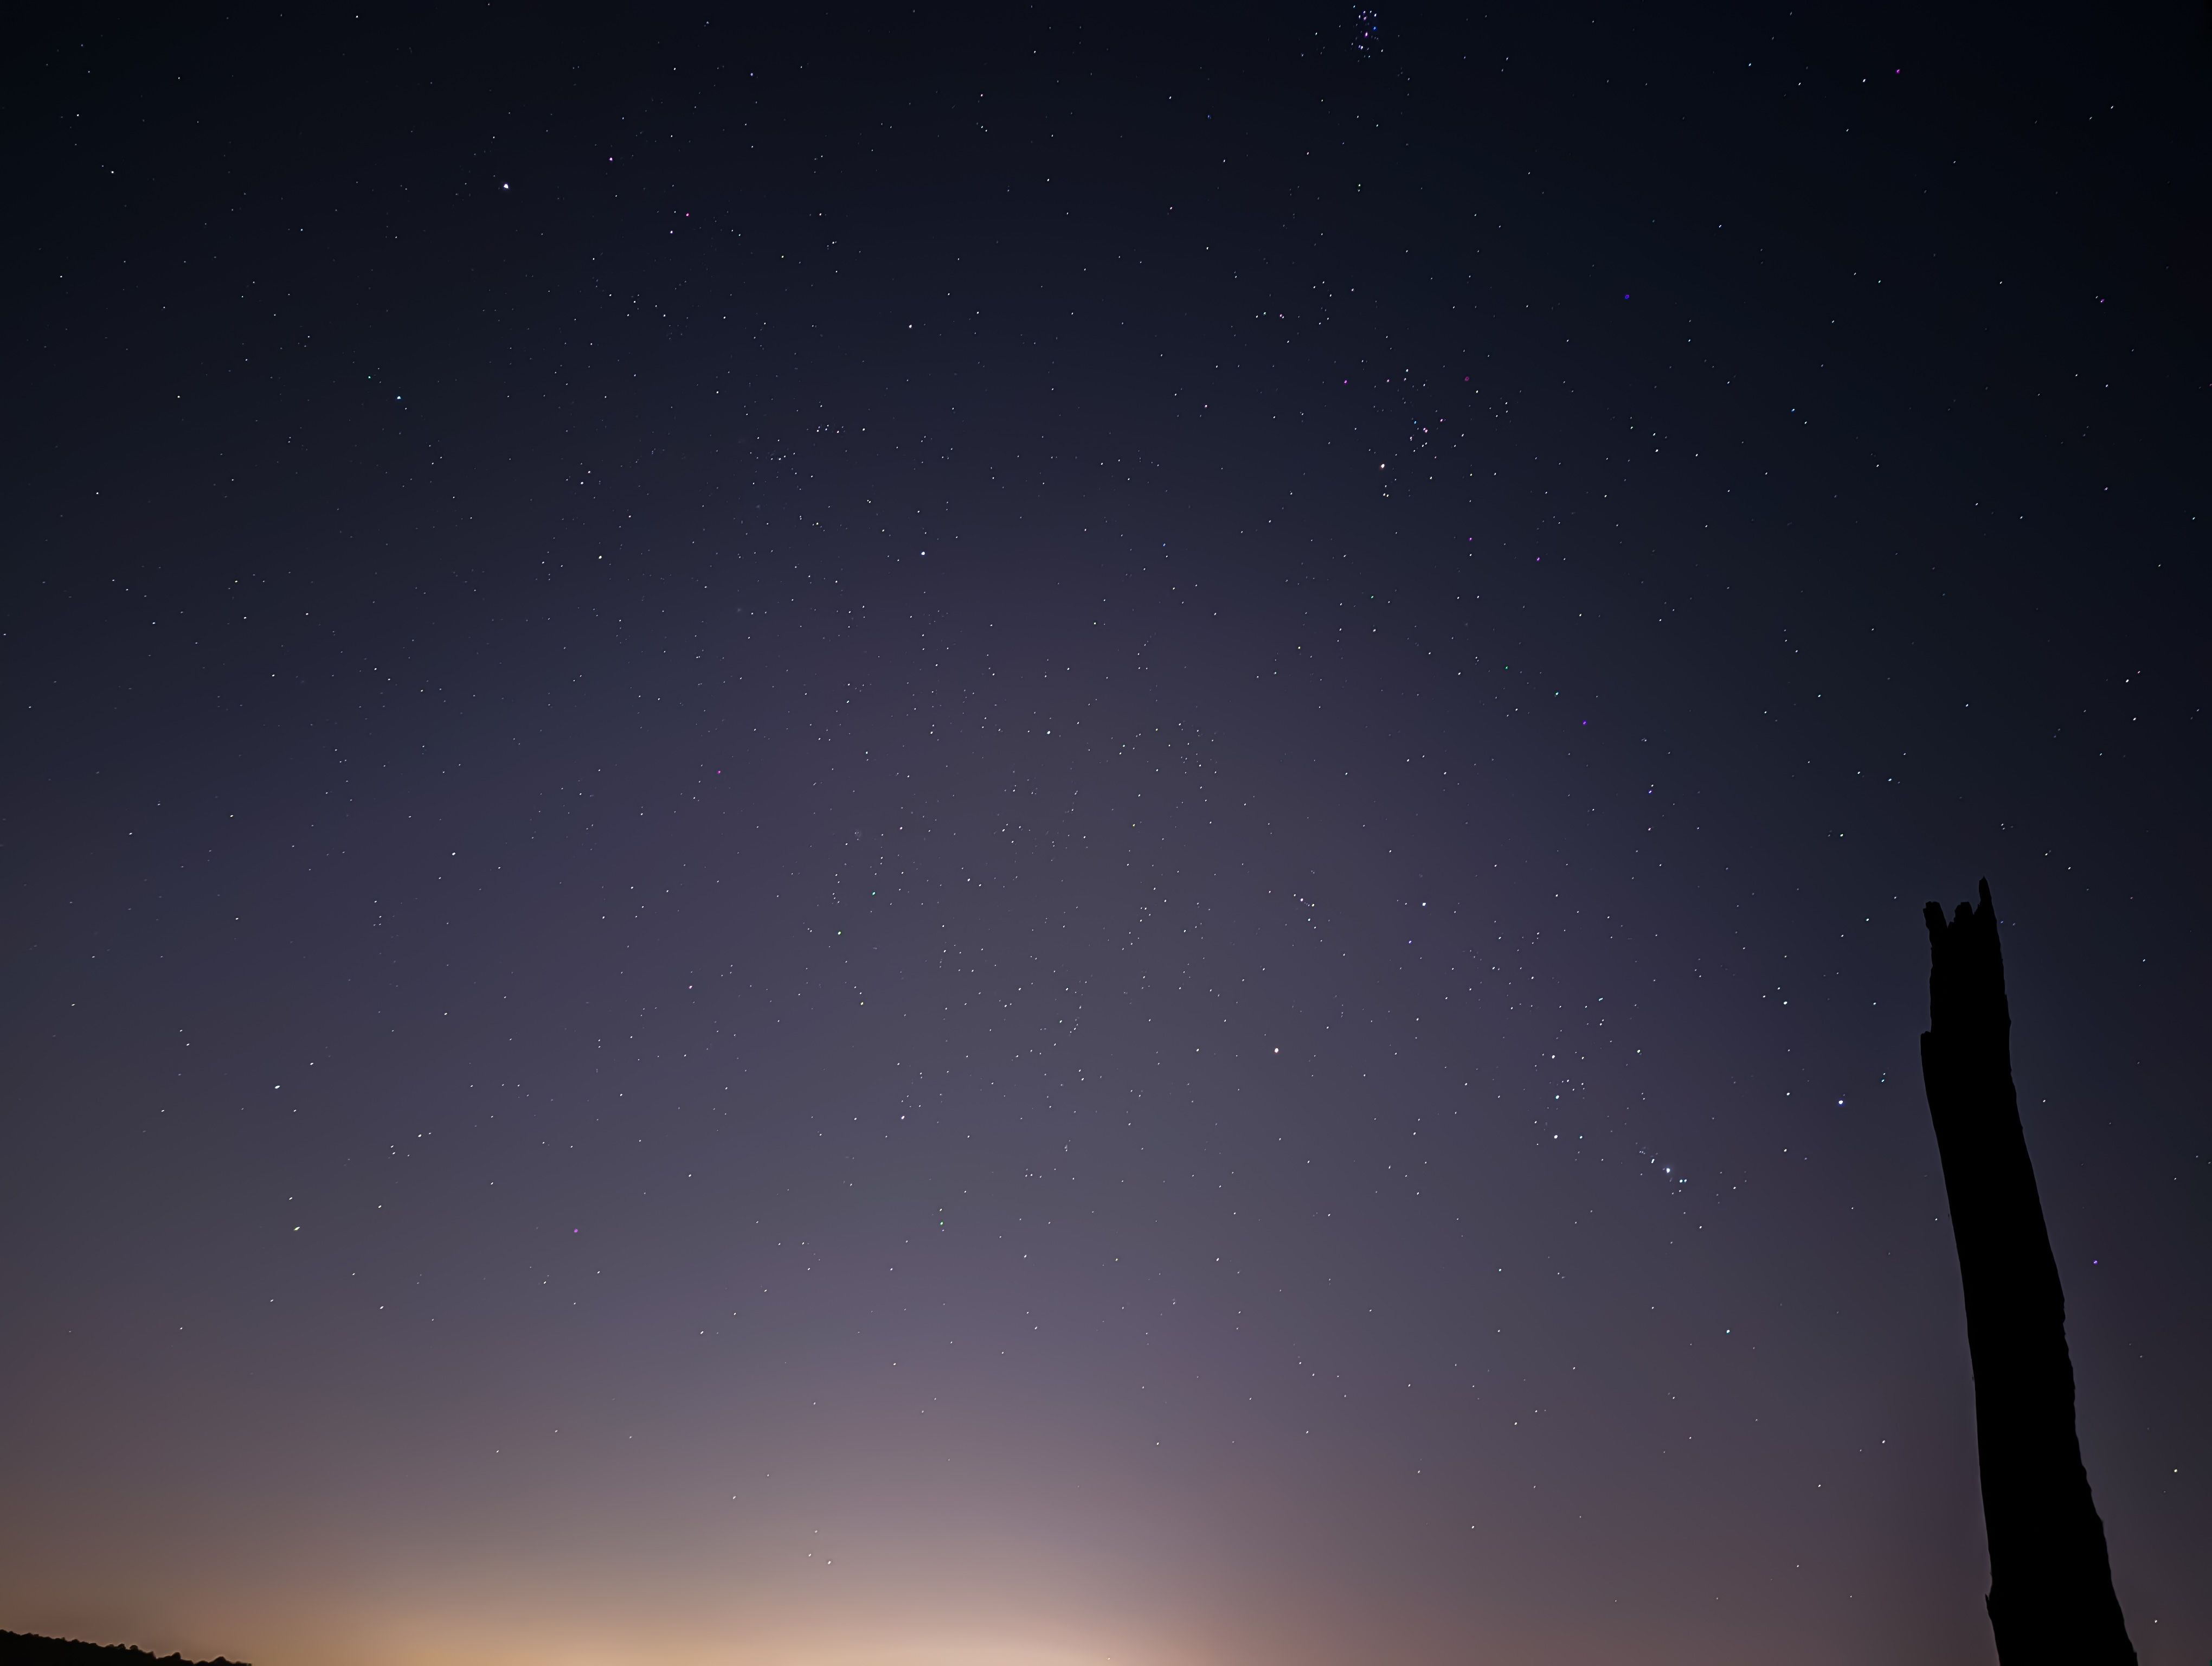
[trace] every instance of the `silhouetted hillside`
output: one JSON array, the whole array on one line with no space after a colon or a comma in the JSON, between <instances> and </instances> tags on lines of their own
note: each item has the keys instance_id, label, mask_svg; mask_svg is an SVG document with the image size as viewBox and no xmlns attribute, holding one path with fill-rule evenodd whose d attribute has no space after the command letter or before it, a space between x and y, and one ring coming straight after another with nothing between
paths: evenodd
<instances>
[{"instance_id":1,"label":"silhouetted hillside","mask_svg":"<svg viewBox=\"0 0 2212 1666\"><path fill-rule=\"evenodd\" d=\"M220 1655L211 1663L187 1662L179 1653L160 1657L131 1645L106 1645L0 1631L0 1666L247 1666L246 1662L230 1662Z\"/></svg>"}]
</instances>

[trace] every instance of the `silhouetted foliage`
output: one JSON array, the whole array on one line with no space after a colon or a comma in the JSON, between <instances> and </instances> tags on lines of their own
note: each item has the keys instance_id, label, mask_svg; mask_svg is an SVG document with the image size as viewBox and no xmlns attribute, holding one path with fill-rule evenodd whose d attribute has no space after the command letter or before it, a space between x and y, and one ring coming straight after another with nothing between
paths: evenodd
<instances>
[{"instance_id":1,"label":"silhouetted foliage","mask_svg":"<svg viewBox=\"0 0 2212 1666\"><path fill-rule=\"evenodd\" d=\"M0 1631L0 1666L246 1666L246 1663L228 1661L219 1656L210 1663L186 1662L179 1653L160 1657L131 1645L107 1645Z\"/></svg>"},{"instance_id":2,"label":"silhouetted foliage","mask_svg":"<svg viewBox=\"0 0 2212 1666\"><path fill-rule=\"evenodd\" d=\"M1962 903L1948 922L1935 902L1924 909L1932 945L1931 1029L1922 1037L1923 1076L1948 1195L1964 1293L1974 1383L1980 1476L1991 1572L1987 1608L2003 1666L2133 1666L2136 1659L2112 1586L2106 1544L2081 1456L2075 1420L2075 1384L2064 1332L2063 1296L2022 1130L2009 1058L2010 1023L1997 931L1987 881L1981 883L1978 909Z\"/></svg>"}]
</instances>

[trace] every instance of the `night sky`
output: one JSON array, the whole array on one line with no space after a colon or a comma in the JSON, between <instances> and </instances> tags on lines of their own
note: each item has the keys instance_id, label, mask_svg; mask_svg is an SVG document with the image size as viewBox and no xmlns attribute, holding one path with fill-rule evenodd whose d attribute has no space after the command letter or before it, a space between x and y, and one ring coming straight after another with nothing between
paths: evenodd
<instances>
[{"instance_id":1,"label":"night sky","mask_svg":"<svg viewBox=\"0 0 2212 1666\"><path fill-rule=\"evenodd\" d=\"M2212 1656L2212 1146L2207 1137L2206 393L2212 374L2209 31L2197 9L1645 9L662 14L556 22L514 9L40 24L10 52L0 826L7 989L0 1144L0 1626L295 1666L1431 1666L1994 1662L1959 1274L1916 1052L1928 1009L1923 905L1992 885L2005 937L2023 1114L2068 1296L2084 1452L2145 1666Z\"/></svg>"}]
</instances>

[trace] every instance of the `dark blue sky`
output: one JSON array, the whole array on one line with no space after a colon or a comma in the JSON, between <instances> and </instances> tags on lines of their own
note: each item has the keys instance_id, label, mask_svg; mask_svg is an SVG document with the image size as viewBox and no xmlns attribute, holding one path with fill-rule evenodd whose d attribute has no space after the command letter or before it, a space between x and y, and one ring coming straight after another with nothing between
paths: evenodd
<instances>
[{"instance_id":1,"label":"dark blue sky","mask_svg":"<svg viewBox=\"0 0 2212 1666\"><path fill-rule=\"evenodd\" d=\"M2109 21L1990 11L1455 18L1328 7L1262 14L383 18L58 28L17 67L3 810L9 981L0 1625L293 1666L542 1661L1337 1663L1992 1659L1957 1267L1917 1067L1927 985L1920 903L1993 884L2006 937L2023 1110L2069 1304L2084 1450L2145 1666L2212 1651L2200 1293L2212 1256L2203 1112L2203 870L2204 21L2183 7Z\"/></svg>"}]
</instances>

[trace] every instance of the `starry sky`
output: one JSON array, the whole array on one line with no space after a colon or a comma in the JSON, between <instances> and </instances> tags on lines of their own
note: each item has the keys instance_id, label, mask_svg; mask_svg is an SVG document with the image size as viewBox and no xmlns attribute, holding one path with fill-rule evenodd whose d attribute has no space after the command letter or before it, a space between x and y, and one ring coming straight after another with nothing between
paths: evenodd
<instances>
[{"instance_id":1,"label":"starry sky","mask_svg":"<svg viewBox=\"0 0 2212 1666\"><path fill-rule=\"evenodd\" d=\"M860 11L74 18L22 38L11 73L3 839L8 1108L0 1123L0 1626L294 1666L1284 1666L1993 1661L1958 1272L1916 1058L1927 992L1921 904L1993 885L2006 937L2023 1110L2069 1304L2083 1446L2146 1666L2212 1655L2208 1166L2203 458L2212 257L2203 17L2171 3L2095 17L2014 8Z\"/></svg>"}]
</instances>

